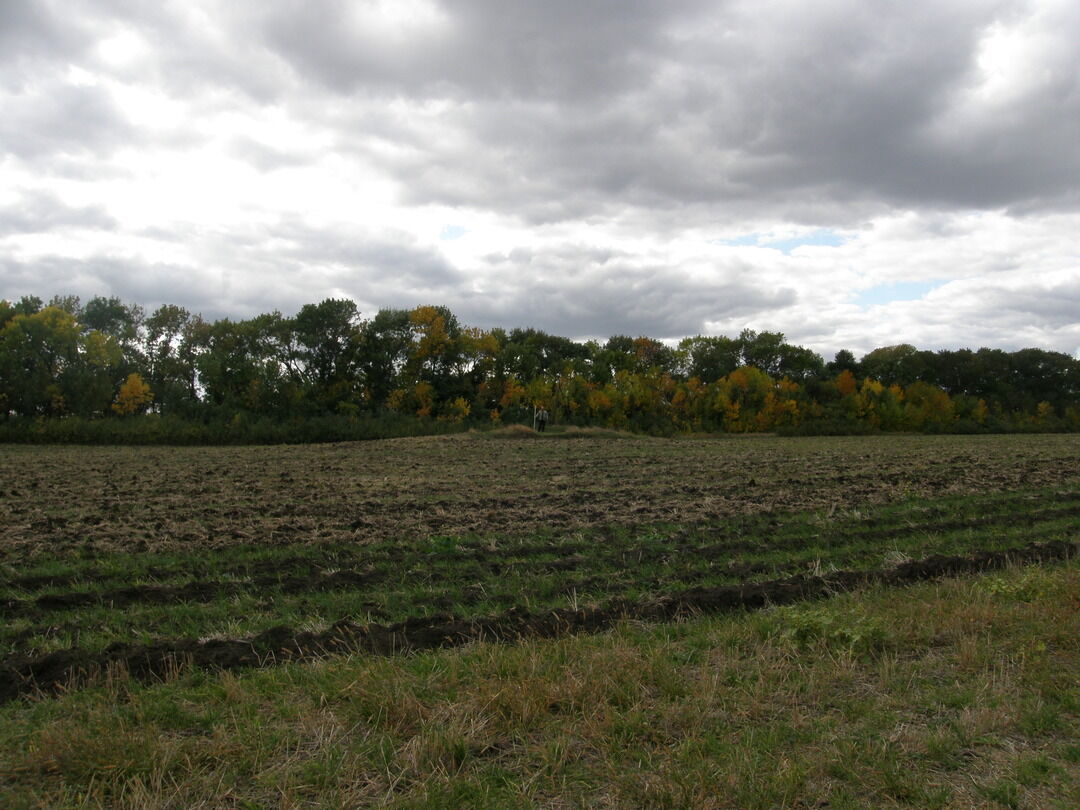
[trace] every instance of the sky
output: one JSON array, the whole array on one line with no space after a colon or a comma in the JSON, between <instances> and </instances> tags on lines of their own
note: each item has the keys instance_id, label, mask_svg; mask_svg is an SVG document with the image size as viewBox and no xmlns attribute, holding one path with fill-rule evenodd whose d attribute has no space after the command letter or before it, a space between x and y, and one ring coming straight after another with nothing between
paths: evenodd
<instances>
[{"instance_id":1,"label":"sky","mask_svg":"<svg viewBox=\"0 0 1080 810\"><path fill-rule=\"evenodd\" d=\"M0 298L113 295L147 309L176 303L209 319L295 311L326 298L351 298L367 318L381 309L444 304L467 326L532 327L575 339L644 335L665 340L768 329L825 356L908 342L924 349L1041 347L1080 357L1080 2L1061 0L257 0L0 0Z\"/></svg>"}]
</instances>

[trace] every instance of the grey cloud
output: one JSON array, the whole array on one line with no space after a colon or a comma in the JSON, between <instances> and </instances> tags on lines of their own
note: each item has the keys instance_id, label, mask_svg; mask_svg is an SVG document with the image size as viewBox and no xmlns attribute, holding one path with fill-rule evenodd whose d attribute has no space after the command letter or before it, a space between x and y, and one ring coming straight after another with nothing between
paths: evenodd
<instances>
[{"instance_id":1,"label":"grey cloud","mask_svg":"<svg viewBox=\"0 0 1080 810\"><path fill-rule=\"evenodd\" d=\"M85 300L100 295L120 297L123 301L142 305L148 312L165 303L181 305L194 312L235 316L234 303L220 300L220 285L206 285L205 276L181 265L138 261L124 257L103 255L87 259L56 256L45 256L28 260L0 259L0 298L11 300L27 295L37 295L46 301L55 295L78 295ZM197 284L192 280L201 275Z\"/></svg>"},{"instance_id":2,"label":"grey cloud","mask_svg":"<svg viewBox=\"0 0 1080 810\"><path fill-rule=\"evenodd\" d=\"M44 0L5 0L0 28L0 85L18 88L31 79L33 69L41 64L75 56L85 46L83 32L66 20L64 8Z\"/></svg>"},{"instance_id":3,"label":"grey cloud","mask_svg":"<svg viewBox=\"0 0 1080 810\"><path fill-rule=\"evenodd\" d=\"M729 48L714 52L716 41L708 30L684 68L711 134L738 151L729 176L744 187L754 202L768 202L773 195L862 201L880 199L895 205L997 207L1041 195L1050 204L1065 202L1063 195L1080 179L1080 148L1072 134L1080 114L1080 97L1064 89L1076 86L1075 59L1062 60L1050 67L1056 74L1047 91L1028 96L996 115L959 119L948 143L933 134L936 126L953 116L976 72L979 43L997 21L1025 13L1026 3L1001 2L988 4L935 4L932 13L920 3L833 3L804 6L780 18L769 14L767 5L755 6L751 14L735 18ZM1080 31L1075 12L1070 15L1043 33L1061 43L1073 43Z\"/></svg>"},{"instance_id":4,"label":"grey cloud","mask_svg":"<svg viewBox=\"0 0 1080 810\"><path fill-rule=\"evenodd\" d=\"M310 302L311 297L331 295L333 287L348 286L348 294L360 299L371 300L370 288L420 290L440 294L467 281L467 275L452 265L438 252L417 243L411 235L399 232L373 232L362 225L317 227L298 217L286 217L267 225L236 227L213 231L195 227L151 228L142 230L139 236L164 243L196 245L199 253L210 258L210 263L227 276L235 276L240 287L246 277L256 282L264 275L292 288L302 304ZM385 306L394 306L392 299Z\"/></svg>"},{"instance_id":5,"label":"grey cloud","mask_svg":"<svg viewBox=\"0 0 1080 810\"><path fill-rule=\"evenodd\" d=\"M365 28L353 18L362 5L344 0L290 1L215 6L213 36L176 9L114 0L102 4L114 20L136 27L152 45L155 63L137 68L174 92L194 94L208 87L236 91L262 103L273 101L337 131L341 150L382 162L400 181L403 201L496 208L532 224L610 215L630 207L682 212L706 219L742 214L823 223L879 211L884 206L930 205L1037 210L1076 208L1080 153L1075 136L1080 107L1073 43L1080 38L1080 12L1065 10L1042 24L1064 55L1041 66L1052 75L997 115L957 117L957 106L977 76L977 47L993 23L1023 21L1031 6L1018 0L978 4L821 3L810 6L684 0L670 3L476 0L437 5L443 20L406 40ZM130 137L104 99L83 88L67 88L68 97L52 107L41 97L0 135L18 155L71 146L69 110L81 105L89 147ZM391 121L377 105L397 99L410 103L449 101L446 111L422 121ZM63 34L54 18L22 8L26 18L19 26L54 48ZM264 169L310 159L245 144L239 151L251 164ZM364 145L371 137L412 144L411 154L391 158ZM357 128L346 130L351 112L365 107Z\"/></svg>"},{"instance_id":6,"label":"grey cloud","mask_svg":"<svg viewBox=\"0 0 1080 810\"><path fill-rule=\"evenodd\" d=\"M200 102L212 106L216 103L230 105L252 101L258 104L272 104L293 89L286 65L257 38L252 36L253 15L271 7L274 3L219 3L205 13L191 13L188 4L167 5L117 0L105 0L115 24L134 30L145 40L153 54L152 60L119 69L98 65L97 69L116 74L128 81L141 82L151 81L171 94L189 98L200 98Z\"/></svg>"},{"instance_id":7,"label":"grey cloud","mask_svg":"<svg viewBox=\"0 0 1080 810\"><path fill-rule=\"evenodd\" d=\"M84 300L97 296L116 296L127 302L141 305L148 314L164 304L179 305L210 320L225 318L236 320L277 310L289 314L304 303L317 300L318 290L306 288L301 284L294 290L274 273L269 283L257 276L215 266L196 267L107 255L82 259L57 256L47 256L25 261L0 258L0 298L14 300L24 295L36 295L47 301L54 295L78 295Z\"/></svg>"},{"instance_id":8,"label":"grey cloud","mask_svg":"<svg viewBox=\"0 0 1080 810\"><path fill-rule=\"evenodd\" d=\"M412 238L404 234L370 234L361 229L353 231L342 229L317 229L300 222L281 222L273 231L274 238L290 243L288 248L274 250L274 254L280 260L287 260L296 272L304 272L305 268L332 265L342 269L351 283L356 284L356 295L370 300L371 296L365 292L364 286L431 292L444 292L466 281L467 277L437 253L414 244Z\"/></svg>"},{"instance_id":9,"label":"grey cloud","mask_svg":"<svg viewBox=\"0 0 1080 810\"><path fill-rule=\"evenodd\" d=\"M1018 217L1080 210L1080 84L1075 43L1080 41L1080 5L1001 0L947 3L832 0L811 4L690 0L669 2L463 0L438 4L443 20L409 40L358 28L348 20L360 3L341 0L151 4L128 0L13 0L0 25L0 155L42 187L0 214L0 233L30 233L73 227L114 228L105 210L65 205L63 195L44 191L52 174L91 183L123 168L115 159L119 146L153 146L167 161L170 148L222 146L261 172L303 167L327 154L396 180L401 204L469 208L510 227L569 222L599 231L605 244L621 232L651 243L751 221L858 229L870 216L912 208L931 221L934 211L1004 208ZM487 268L457 267L407 234L309 225L299 213L270 227L222 222L219 229L168 221L140 237L170 241L170 256L190 245L193 267L116 259L5 261L2 294L114 294L149 305L167 300L213 316L241 316L345 293L374 307L442 302L476 325L528 325L571 336L624 333L676 338L712 323L763 322L794 337L827 333L786 285L760 285L749 268L724 267L706 284L655 258L568 244L488 257ZM272 120L271 105L312 136L312 146L286 151L256 129L212 145L198 126L156 135L132 127L106 88L114 81L147 86L189 105L193 116L237 113L228 122ZM973 290L967 318L981 328L995 319L1004 335L1036 322L1057 334L1075 322L1076 289L1033 285L1024 293ZM995 24L1020 27L1041 36L1020 88L995 100L978 96L980 43ZM146 57L127 66L107 64L93 49L101 36L131 26L149 44ZM987 265L993 252L972 244L960 259L980 274L1023 266L1024 255ZM103 80L98 86L70 84L68 65L78 65ZM965 336L911 305L938 334ZM499 275L481 294L469 290L494 267Z\"/></svg>"},{"instance_id":10,"label":"grey cloud","mask_svg":"<svg viewBox=\"0 0 1080 810\"><path fill-rule=\"evenodd\" d=\"M1069 281L1051 284L1040 284L1037 278L1021 289L1009 289L999 286L989 286L975 291L977 308L983 312L994 312L993 323L998 328L1006 327L1012 329L1030 326L1051 330L1077 326L1080 312L1080 276Z\"/></svg>"},{"instance_id":11,"label":"grey cloud","mask_svg":"<svg viewBox=\"0 0 1080 810\"><path fill-rule=\"evenodd\" d=\"M250 18L242 4L224 4L201 13L196 4L147 3L129 0L6 0L0 30L0 85L47 97L49 89L40 87L42 75L62 75L69 66L136 84L154 84L170 92L189 97L210 89L235 91L261 103L274 102L289 85L285 78L286 66L250 34ZM121 32L134 32L144 40L150 56L125 66L105 63L94 50L106 38Z\"/></svg>"},{"instance_id":12,"label":"grey cloud","mask_svg":"<svg viewBox=\"0 0 1080 810\"><path fill-rule=\"evenodd\" d=\"M118 224L102 206L70 206L55 194L46 190L34 189L22 191L15 202L6 206L0 206L0 237L15 234L48 232L64 228L88 228L102 230L114 230Z\"/></svg>"},{"instance_id":13,"label":"grey cloud","mask_svg":"<svg viewBox=\"0 0 1080 810\"><path fill-rule=\"evenodd\" d=\"M682 1L657 4L642 0L583 3L568 0L534 3L523 0L477 0L437 5L445 20L400 41L350 19L358 5L341 0L321 0L317 2L280 2L266 5L258 26L266 42L302 74L337 92L469 96L566 100L609 96L647 78L653 43L662 37L666 22L686 8L701 4Z\"/></svg>"},{"instance_id":14,"label":"grey cloud","mask_svg":"<svg viewBox=\"0 0 1080 810\"><path fill-rule=\"evenodd\" d=\"M887 316L836 312L836 323L829 329L805 322L791 329L788 337L834 351L845 347L859 354L889 343L908 342L927 350L991 347L1012 351L1033 346L1073 354L1080 352L1080 323L1075 315L1080 309L1080 277L1043 283L1038 277L1029 277L1019 286L1015 282L1025 274L1018 272L1012 276L1013 284L996 279L967 279L949 284L919 301L894 302L886 307Z\"/></svg>"},{"instance_id":15,"label":"grey cloud","mask_svg":"<svg viewBox=\"0 0 1080 810\"><path fill-rule=\"evenodd\" d=\"M9 95L4 101L4 113L0 118L0 152L11 154L25 160L39 160L61 155L107 155L133 140L136 131L117 107L106 90L93 86L77 86L55 81L35 92L19 95Z\"/></svg>"},{"instance_id":16,"label":"grey cloud","mask_svg":"<svg viewBox=\"0 0 1080 810\"><path fill-rule=\"evenodd\" d=\"M790 287L771 288L754 280L752 268L741 266L717 268L710 280L694 279L679 269L655 266L628 255L568 246L532 255L526 263L520 255L507 254L499 268L497 256L487 258L500 272L495 282L481 294L459 295L447 302L464 321L480 325L509 327L531 325L556 334L572 337L605 337L615 334L643 335L663 339L707 332L706 323L722 320L746 320L796 304L796 294Z\"/></svg>"},{"instance_id":17,"label":"grey cloud","mask_svg":"<svg viewBox=\"0 0 1080 810\"><path fill-rule=\"evenodd\" d=\"M536 77L530 69L528 46L510 50L509 64L490 66L502 93L488 92L483 79L469 76L460 67L486 58L483 46L442 78L468 88L469 104L449 109L441 121L453 138L433 139L395 167L408 201L435 200L452 205L494 205L533 223L605 214L610 207L680 208L689 203L702 206L705 216L732 209L808 221L827 219L877 212L884 206L1074 208L1080 175L1080 147L1075 137L1080 103L1074 59L1050 64L1052 79L996 116L960 120L958 130L944 140L933 131L955 113L975 72L980 39L1015 3L923 7L919 4L820 4L782 11L765 3L731 10L718 2L698 7L699 22L678 35L669 30L688 5L617 27L567 25L566 31L597 31L590 47L558 53L556 70L579 75L581 87ZM420 72L378 76L345 60L334 68L363 87L393 80L396 93L421 97L430 92ZM514 42L513 35L479 22L472 3L454 18L457 27ZM595 64L617 64L629 52L636 68L607 79L593 76ZM1075 13L1046 34L1067 43L1080 37ZM531 44L542 50L553 25L537 27Z\"/></svg>"},{"instance_id":18,"label":"grey cloud","mask_svg":"<svg viewBox=\"0 0 1080 810\"><path fill-rule=\"evenodd\" d=\"M46 299L54 295L115 295L151 310L165 303L177 304L211 318L240 318L275 310L290 313L307 303L344 295L375 308L446 302L467 278L436 252L413 243L402 234L369 234L359 230L313 228L304 223L283 221L272 228L273 244L263 232L252 231L213 235L209 242L196 245L205 258L197 265L160 262L106 254L84 259L50 256L24 260L0 259L0 297L11 299L32 293ZM207 236L191 229L177 237L195 244ZM68 220L87 211L68 211ZM143 237L156 238L149 231Z\"/></svg>"}]
</instances>

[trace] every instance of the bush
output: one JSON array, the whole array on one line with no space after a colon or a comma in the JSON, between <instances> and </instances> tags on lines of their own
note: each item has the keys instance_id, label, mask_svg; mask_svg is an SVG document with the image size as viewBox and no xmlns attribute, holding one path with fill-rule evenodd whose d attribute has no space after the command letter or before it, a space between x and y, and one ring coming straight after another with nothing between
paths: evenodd
<instances>
[{"instance_id":1,"label":"bush","mask_svg":"<svg viewBox=\"0 0 1080 810\"><path fill-rule=\"evenodd\" d=\"M124 418L87 419L79 417L52 419L10 419L0 423L0 442L41 444L134 445L244 445L299 444L381 439L453 433L464 429L461 425L388 412L357 416L329 415L287 420L278 420L241 413L207 421L185 419L174 416L149 415Z\"/></svg>"},{"instance_id":2,"label":"bush","mask_svg":"<svg viewBox=\"0 0 1080 810\"><path fill-rule=\"evenodd\" d=\"M872 435L881 432L877 428L864 422L840 418L824 418L805 421L797 425L782 426L776 429L779 436L833 436L856 435Z\"/></svg>"}]
</instances>

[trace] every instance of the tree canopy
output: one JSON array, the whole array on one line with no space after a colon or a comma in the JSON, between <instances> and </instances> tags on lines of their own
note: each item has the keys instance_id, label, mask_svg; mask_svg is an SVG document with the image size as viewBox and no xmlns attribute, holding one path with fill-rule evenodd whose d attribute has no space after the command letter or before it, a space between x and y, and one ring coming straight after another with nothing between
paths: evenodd
<instances>
[{"instance_id":1,"label":"tree canopy","mask_svg":"<svg viewBox=\"0 0 1080 810\"><path fill-rule=\"evenodd\" d=\"M227 318L211 322L176 305L163 305L147 316L142 307L99 296L83 305L76 296L55 297L48 303L29 295L16 302L0 301L0 412L7 418L117 418L149 413L203 420L251 415L276 419L390 413L458 423L530 422L533 408L548 407L557 423L595 424L661 433L697 431L796 431L1080 429L1080 360L1036 347L1010 352L990 348L926 351L907 344L876 348L860 359L844 349L829 363L808 348L790 344L782 333L745 330L735 337L697 335L673 345L645 336L614 335L605 341L579 342L529 327L484 329L466 326L445 306L384 309L365 317L352 300L332 298L304 306L292 317L273 312L238 321Z\"/></svg>"}]
</instances>

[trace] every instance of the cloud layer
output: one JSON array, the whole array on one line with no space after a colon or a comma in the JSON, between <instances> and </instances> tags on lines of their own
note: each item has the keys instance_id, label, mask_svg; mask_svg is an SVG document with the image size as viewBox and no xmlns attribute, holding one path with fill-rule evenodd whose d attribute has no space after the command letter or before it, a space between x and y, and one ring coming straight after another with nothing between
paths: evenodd
<instances>
[{"instance_id":1,"label":"cloud layer","mask_svg":"<svg viewBox=\"0 0 1080 810\"><path fill-rule=\"evenodd\" d=\"M1039 346L1074 353L1080 350L1080 52L1080 5L1064 0L911 2L720 0L529 2L521 0L278 0L144 4L123 0L12 0L0 28L0 297L111 294L146 305L177 303L210 317L240 317L276 308L288 313L327 296L351 296L369 316L379 308L441 302L474 326L533 326L566 336L732 334L747 326L778 331L827 355L907 341L926 348ZM889 292L922 290L912 301Z\"/></svg>"}]
</instances>

